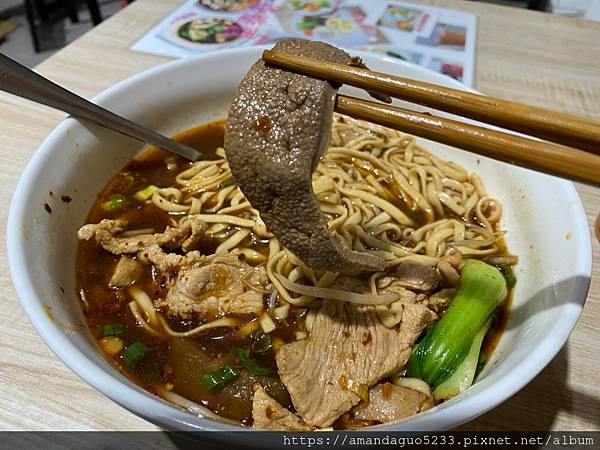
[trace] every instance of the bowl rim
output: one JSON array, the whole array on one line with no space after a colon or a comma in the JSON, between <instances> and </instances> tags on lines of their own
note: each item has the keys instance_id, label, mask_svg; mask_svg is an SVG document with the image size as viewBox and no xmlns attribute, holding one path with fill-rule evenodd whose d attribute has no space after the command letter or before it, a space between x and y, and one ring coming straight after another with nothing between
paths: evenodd
<instances>
[{"instance_id":1,"label":"bowl rim","mask_svg":"<svg viewBox=\"0 0 600 450\"><path fill-rule=\"evenodd\" d=\"M30 277L24 258L25 247L21 232L21 224L25 211L25 200L35 188L34 175L40 171L47 157L54 152L55 143L77 120L67 116L44 140L33 154L19 178L10 206L6 230L7 254L10 273L15 290L26 315L46 344L67 367L92 387L135 414L167 429L208 430L232 431L249 430L240 426L216 421L208 416L195 416L129 382L125 383L106 374L105 370L89 359L69 340L65 332L52 324L39 307L40 301L33 287L28 281ZM434 409L431 413L414 416L409 421L413 429L430 430L447 428L457 426L490 410L514 395L538 375L559 352L575 327L587 297L592 271L592 256L591 239L584 208L572 182L557 179L572 205L575 228L572 235L578 238L576 249L579 255L575 271L585 276L585 282L576 284L570 292L570 302L564 305L565 310L556 323L555 328L557 332L545 337L534 351L512 371L510 377L504 376L494 384L494 389L489 388L463 398L457 403L442 410ZM101 92L91 100L102 105L147 77L158 76L199 60L212 60L235 58L237 54L258 53L268 46L225 50L173 61L153 67L125 79ZM351 50L353 54L383 60L391 64L410 67L434 73L438 77L443 77L459 89L477 92L448 77L436 73L426 68L402 61L391 60L376 54ZM381 430L393 430L398 428L398 422L372 427Z\"/></svg>"}]
</instances>

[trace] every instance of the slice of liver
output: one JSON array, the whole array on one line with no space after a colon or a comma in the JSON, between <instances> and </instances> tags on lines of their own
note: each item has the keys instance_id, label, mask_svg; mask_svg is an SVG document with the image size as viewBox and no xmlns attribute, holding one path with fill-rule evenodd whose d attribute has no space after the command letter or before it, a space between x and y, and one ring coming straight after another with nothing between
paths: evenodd
<instances>
[{"instance_id":1,"label":"slice of liver","mask_svg":"<svg viewBox=\"0 0 600 450\"><path fill-rule=\"evenodd\" d=\"M385 268L385 260L369 254L356 252L342 246L340 241L328 231L326 222L312 189L311 176L329 143L336 90L329 82L266 66L262 60L255 63L242 81L234 98L228 116L225 137L225 148L232 173L244 194L274 235L291 251L313 269L350 273L366 270L379 271ZM324 43L299 40L285 40L277 43L272 50L323 60L347 64L357 64L355 60L342 50Z\"/></svg>"}]
</instances>

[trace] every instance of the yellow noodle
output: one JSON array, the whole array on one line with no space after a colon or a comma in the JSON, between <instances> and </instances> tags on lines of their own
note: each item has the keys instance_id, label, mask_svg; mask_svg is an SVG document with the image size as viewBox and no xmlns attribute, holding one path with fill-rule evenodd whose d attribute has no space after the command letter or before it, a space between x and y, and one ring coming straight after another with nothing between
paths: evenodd
<instances>
[{"instance_id":1,"label":"yellow noodle","mask_svg":"<svg viewBox=\"0 0 600 450\"><path fill-rule=\"evenodd\" d=\"M411 260L436 268L440 258L451 249L458 249L464 256L479 257L496 253L501 234L496 230L502 214L501 203L487 195L480 178L451 162L444 161L420 147L412 136L369 123L336 115L333 123L330 147L316 168L312 178L313 191L327 220L328 229L337 236L344 247L383 257L392 268L402 261ZM298 258L283 247L271 233L236 184L231 184L232 177L223 148L218 148L216 161L199 161L177 174L173 186L155 191L151 202L162 210L177 214L195 214L208 225L206 239L213 239L218 253L225 253L237 247L250 265L264 264L270 283L265 291L277 291L278 303L310 308L318 307L322 298L348 296L347 292L331 288L337 277L335 273L311 270ZM368 282L370 293L366 297L351 295L357 302L378 303L382 299L378 295L376 283L385 273L373 273ZM157 331L142 317L148 307L135 302L132 307L149 329ZM399 202L390 202L390 195L399 196ZM408 204L417 214L398 205ZM263 250L268 241L268 254Z\"/></svg>"},{"instance_id":2,"label":"yellow noodle","mask_svg":"<svg viewBox=\"0 0 600 450\"><path fill-rule=\"evenodd\" d=\"M140 312L138 304L134 300L128 304L128 305L132 314L139 325L147 332L158 338L164 338L163 334L148 325L146 321L143 317L141 312Z\"/></svg>"},{"instance_id":3,"label":"yellow noodle","mask_svg":"<svg viewBox=\"0 0 600 450\"><path fill-rule=\"evenodd\" d=\"M251 228L255 225L254 221L250 219L246 219L235 216L222 214L198 214L197 217L201 220L207 223L225 223L241 227Z\"/></svg>"},{"instance_id":4,"label":"yellow noodle","mask_svg":"<svg viewBox=\"0 0 600 450\"><path fill-rule=\"evenodd\" d=\"M152 327L156 329L158 327L158 323L157 314L155 310L154 306L148 294L139 287L133 286L128 289L128 291L131 296L142 310L146 318L146 320L150 325Z\"/></svg>"},{"instance_id":5,"label":"yellow noodle","mask_svg":"<svg viewBox=\"0 0 600 450\"><path fill-rule=\"evenodd\" d=\"M152 203L159 208L166 211L171 212L188 212L191 207L188 205L183 205L175 202L180 200L182 196L181 192L177 189L173 188L163 188L156 190L153 194L152 199Z\"/></svg>"},{"instance_id":6,"label":"yellow noodle","mask_svg":"<svg viewBox=\"0 0 600 450\"><path fill-rule=\"evenodd\" d=\"M387 201L375 196L370 193L353 189L339 189L344 194L353 197L357 197L378 207L385 211L402 225L412 225L412 220L396 207Z\"/></svg>"},{"instance_id":7,"label":"yellow noodle","mask_svg":"<svg viewBox=\"0 0 600 450\"><path fill-rule=\"evenodd\" d=\"M170 336L181 337L190 337L200 333L207 330L216 328L225 327L234 327L239 326L239 321L235 319L231 318L220 318L215 320L211 322L206 323L187 331L183 332L179 332L172 330L172 329L162 315L159 315L160 324L164 329Z\"/></svg>"},{"instance_id":8,"label":"yellow noodle","mask_svg":"<svg viewBox=\"0 0 600 450\"><path fill-rule=\"evenodd\" d=\"M292 282L280 274L276 274L276 276L283 286L294 292L315 297L326 299L334 299L351 303L369 305L388 304L398 300L398 295L394 293L389 293L376 295L366 294L360 294L352 292L328 288L322 288L314 286L307 286Z\"/></svg>"},{"instance_id":9,"label":"yellow noodle","mask_svg":"<svg viewBox=\"0 0 600 450\"><path fill-rule=\"evenodd\" d=\"M235 247L242 242L245 238L249 236L251 230L243 229L236 232L219 245L215 251L215 254L225 253L229 251Z\"/></svg>"}]
</instances>

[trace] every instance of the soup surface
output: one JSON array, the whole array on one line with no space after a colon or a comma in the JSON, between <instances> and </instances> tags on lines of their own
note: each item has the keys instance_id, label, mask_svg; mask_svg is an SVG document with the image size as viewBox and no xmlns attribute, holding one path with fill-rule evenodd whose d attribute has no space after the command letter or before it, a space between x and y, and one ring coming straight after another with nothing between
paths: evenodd
<instances>
[{"instance_id":1,"label":"soup surface","mask_svg":"<svg viewBox=\"0 0 600 450\"><path fill-rule=\"evenodd\" d=\"M202 234L188 249L181 242L158 245L166 257L185 258L194 251L197 259L216 254L236 257L242 274L250 274L244 291L261 297L261 312L224 311L223 307L196 314L198 310L177 310L167 302L181 276L173 268L163 269L143 251L118 253L107 248L98 234L79 243L76 266L77 288L89 327L106 357L123 373L142 387L183 407L193 408L190 402L203 405L219 415L246 426L253 425L252 402L258 383L272 399L291 412L297 412L279 373L275 354L286 344L307 338L323 299L293 290L300 284L363 292L329 273L313 273L278 246L243 199L227 169L223 151L224 120L196 127L175 137L206 155L200 165L151 148L129 163L106 186L91 209L86 224L95 224L107 219L122 225L110 238L141 240L178 227L182 218L196 214L207 222ZM345 119L337 117L332 146L351 148L353 152L324 158L320 176L313 181L323 189L314 189L333 231L366 251L380 251L381 241L386 243L390 261L409 250L437 269L435 287L423 290L406 288L417 302L427 302L437 294L454 294L458 285L452 274L461 271L449 266L447 275L438 263L445 258L479 258L501 268L512 279L511 265L517 261L506 250L500 231L497 201L486 199L483 191L469 208L468 201L482 188L479 180L465 175L466 187L448 176L439 181L449 193L446 203L426 208L371 160L352 156L355 151L373 152L374 143L365 142L357 146ZM380 208L369 209L368 201L352 203L356 209L362 208L366 234L355 237L356 230L343 222L337 229L334 223L346 214L338 205L346 204L326 180L341 167L349 175L372 181L373 191L411 219L411 226L400 226ZM507 320L513 282L509 282L509 296L496 311L481 350L480 367L494 350ZM416 167L430 157L425 154L407 172L407 182L427 185L429 178L436 180L436 170ZM335 419L334 428L349 428L381 423L349 412ZM372 287L369 295L384 295L383 277L361 274L354 277L357 283ZM201 294L200 301L221 298L229 287L220 286L219 277L231 277L216 270L211 281L217 284ZM413 139L402 135L396 145L407 155ZM439 231L438 244L432 245L436 223L446 226L447 221L453 232ZM115 280L117 268L127 267L125 280ZM221 320L226 325L199 330L199 326ZM424 229L421 245L410 237ZM379 383L404 375L403 371L384 377ZM221 213L229 222L212 221L211 217ZM439 319L448 303L431 313ZM362 129L385 142L377 130ZM430 166L436 167L437 160L428 160ZM449 165L447 171L459 170ZM264 272L250 272L259 267Z\"/></svg>"}]
</instances>

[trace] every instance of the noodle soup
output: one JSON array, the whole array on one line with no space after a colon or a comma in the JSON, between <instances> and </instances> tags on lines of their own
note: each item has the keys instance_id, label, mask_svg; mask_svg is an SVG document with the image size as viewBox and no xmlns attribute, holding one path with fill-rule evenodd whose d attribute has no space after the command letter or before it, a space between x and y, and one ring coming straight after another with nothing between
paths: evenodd
<instances>
[{"instance_id":1,"label":"noodle soup","mask_svg":"<svg viewBox=\"0 0 600 450\"><path fill-rule=\"evenodd\" d=\"M258 425L252 411L258 386L291 414L296 410L281 376L276 355L288 344L309 339L325 301L349 302L352 308L373 308L384 327L396 331L407 317L407 304L421 305L431 319L415 336L421 338L441 318L460 285L461 270L466 259L480 259L503 270L510 292L495 312L479 354L479 368L492 352L505 324L514 280L511 268L517 261L505 248L500 227L501 202L488 195L479 177L450 162L440 160L415 144L413 137L372 124L336 115L329 149L313 174L313 188L331 230L346 247L384 257L390 267L384 272L364 273L351 277L311 270L278 242L243 195L229 171L223 145L224 121L203 125L175 138L204 152L203 160L192 163L154 149L147 150L118 173L100 194L87 219L88 224L105 224L80 233L76 272L80 299L90 328L107 358L131 379L148 390L191 411L201 404L227 419L247 426ZM349 408L332 423L333 428L357 428L384 422L358 411L376 401L378 392L349 378L339 378L339 385L358 396L359 406ZM212 305L225 298L229 305L203 306L168 302L182 297L177 284L186 278L169 261L190 261L211 271L196 299L198 303ZM415 406L401 418L428 408L444 399L435 397L427 383L407 375L406 366L380 380L384 394L394 386L420 393ZM395 276L411 264L434 281L427 286L399 282ZM231 305L243 296L246 302L237 309Z\"/></svg>"}]
</instances>

